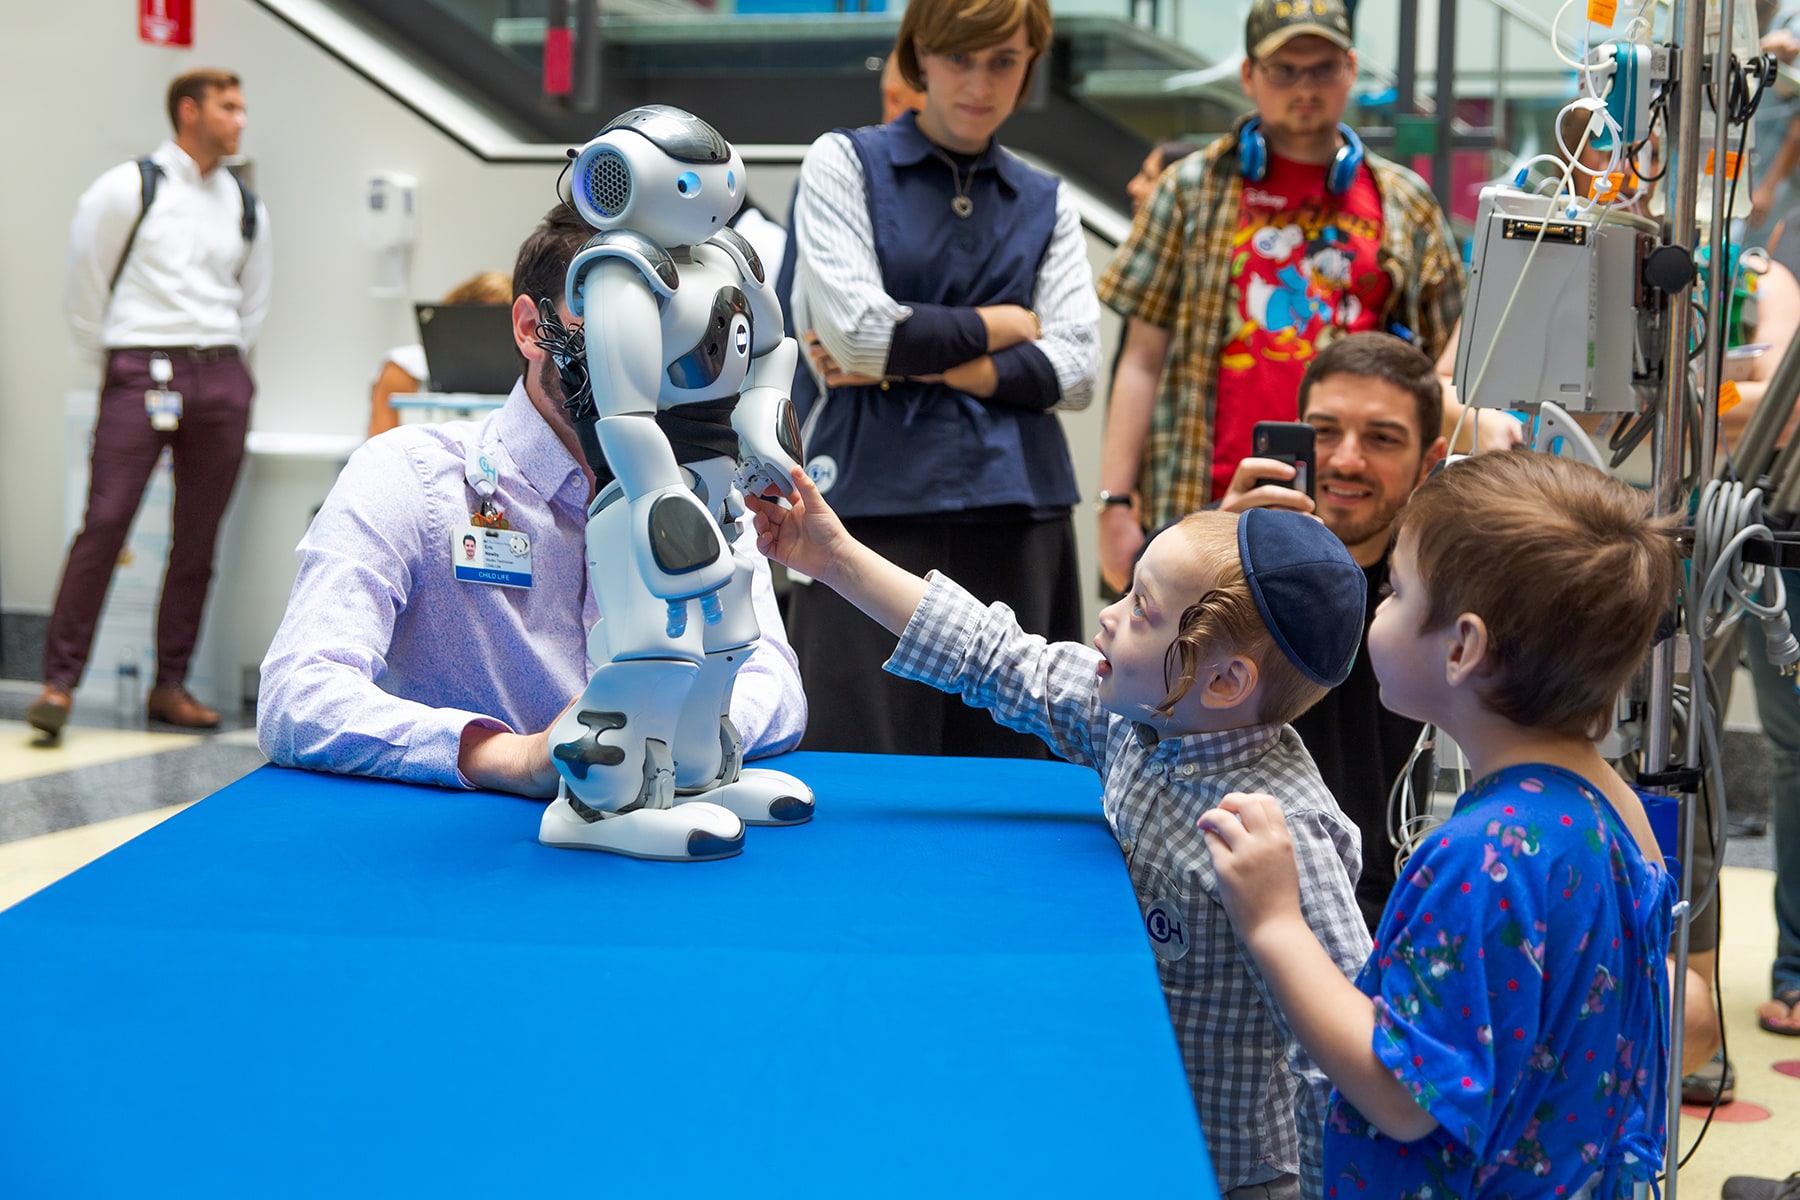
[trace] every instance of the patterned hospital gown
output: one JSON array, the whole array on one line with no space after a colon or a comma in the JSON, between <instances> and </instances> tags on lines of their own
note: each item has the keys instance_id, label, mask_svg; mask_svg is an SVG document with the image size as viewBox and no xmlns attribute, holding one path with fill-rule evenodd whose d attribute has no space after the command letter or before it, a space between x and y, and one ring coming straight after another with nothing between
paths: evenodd
<instances>
[{"instance_id":1,"label":"patterned hospital gown","mask_svg":"<svg viewBox=\"0 0 1800 1200\"><path fill-rule=\"evenodd\" d=\"M1356 983L1376 1004L1374 1051L1440 1125L1423 1140L1402 1144L1380 1134L1335 1091L1325 1139L1326 1195L1418 1200L1573 1196L1597 1174L1599 1200L1629 1196L1631 1181L1653 1178L1662 1160L1669 996L1665 959L1675 891L1670 874L1648 862L1604 796L1582 778L1559 768L1529 763L1488 775L1459 799L1453 816L1409 859L1382 918L1373 952Z\"/></svg>"}]
</instances>

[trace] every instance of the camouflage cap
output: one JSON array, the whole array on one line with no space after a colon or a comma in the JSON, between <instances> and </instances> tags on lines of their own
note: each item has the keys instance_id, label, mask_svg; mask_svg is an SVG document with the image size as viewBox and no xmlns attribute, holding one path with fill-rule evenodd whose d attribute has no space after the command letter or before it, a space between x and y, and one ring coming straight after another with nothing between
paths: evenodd
<instances>
[{"instance_id":1,"label":"camouflage cap","mask_svg":"<svg viewBox=\"0 0 1800 1200\"><path fill-rule=\"evenodd\" d=\"M1295 37L1306 35L1321 37L1348 51L1353 46L1351 22L1343 0L1254 0L1245 22L1245 51L1253 60L1266 57Z\"/></svg>"}]
</instances>

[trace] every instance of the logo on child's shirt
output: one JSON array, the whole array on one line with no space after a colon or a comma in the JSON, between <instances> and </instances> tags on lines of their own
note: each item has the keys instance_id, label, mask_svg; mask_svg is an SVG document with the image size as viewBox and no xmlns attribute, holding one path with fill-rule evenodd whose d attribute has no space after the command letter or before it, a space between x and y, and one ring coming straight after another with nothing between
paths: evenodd
<instances>
[{"instance_id":1,"label":"logo on child's shirt","mask_svg":"<svg viewBox=\"0 0 1800 1200\"><path fill-rule=\"evenodd\" d=\"M1186 956L1190 946L1177 902L1167 898L1157 898L1146 911L1144 918L1145 929L1157 957L1166 961L1178 961Z\"/></svg>"}]
</instances>

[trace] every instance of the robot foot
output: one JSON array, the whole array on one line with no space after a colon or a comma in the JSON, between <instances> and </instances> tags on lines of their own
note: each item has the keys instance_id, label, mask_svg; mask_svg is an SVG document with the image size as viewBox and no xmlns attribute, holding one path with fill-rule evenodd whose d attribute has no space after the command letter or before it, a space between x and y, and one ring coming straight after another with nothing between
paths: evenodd
<instances>
[{"instance_id":1,"label":"robot foot","mask_svg":"<svg viewBox=\"0 0 1800 1200\"><path fill-rule=\"evenodd\" d=\"M641 859L664 861L704 861L735 856L743 850L744 824L737 815L718 805L706 803L686 804L667 809L639 809L628 813L601 815L590 821L584 817L565 792L549 805L540 824L539 843L553 847L601 850Z\"/></svg>"},{"instance_id":2,"label":"robot foot","mask_svg":"<svg viewBox=\"0 0 1800 1200\"><path fill-rule=\"evenodd\" d=\"M743 770L738 780L695 795L693 799L725 807L742 819L746 825L779 826L802 824L812 819L814 812L814 797L809 787L794 776L774 770L752 768ZM676 812L690 803L678 798Z\"/></svg>"}]
</instances>

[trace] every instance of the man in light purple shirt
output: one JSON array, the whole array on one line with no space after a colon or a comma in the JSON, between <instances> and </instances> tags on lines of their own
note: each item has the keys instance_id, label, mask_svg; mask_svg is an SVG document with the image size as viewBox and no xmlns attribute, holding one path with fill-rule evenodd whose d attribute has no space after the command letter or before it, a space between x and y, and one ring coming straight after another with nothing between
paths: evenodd
<instances>
[{"instance_id":1,"label":"man in light purple shirt","mask_svg":"<svg viewBox=\"0 0 1800 1200\"><path fill-rule=\"evenodd\" d=\"M554 209L522 247L514 274L513 327L526 370L504 407L479 422L403 426L372 439L353 455L298 548L302 561L286 615L262 666L257 735L263 752L282 765L551 797L558 780L544 732L587 682L587 634L600 615L588 585L584 545L586 505L596 486L562 406L563 393L554 364L537 344L538 297L561 297L567 264L593 231L570 214ZM738 675L729 713L750 758L791 749L803 733L807 710L797 667L775 601L767 565L743 537L737 552L755 557L753 597L763 637ZM481 454L498 473L493 497L512 530L529 535L530 588L495 586L454 577L456 544L481 500L466 479ZM684 430L696 438L684 461L716 454L730 427L702 428L689 419Z\"/></svg>"}]
</instances>

